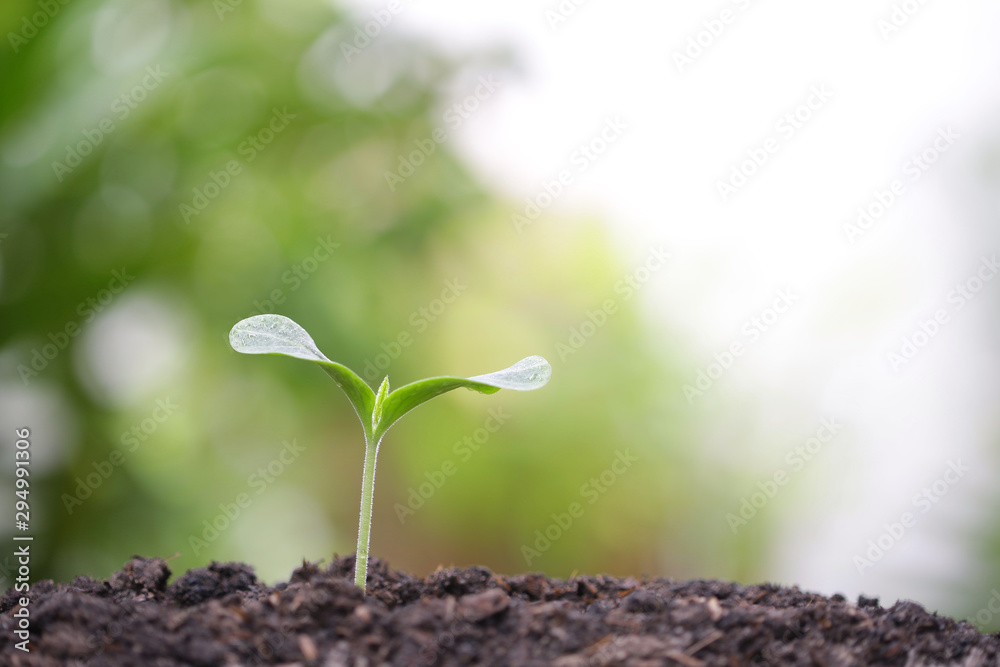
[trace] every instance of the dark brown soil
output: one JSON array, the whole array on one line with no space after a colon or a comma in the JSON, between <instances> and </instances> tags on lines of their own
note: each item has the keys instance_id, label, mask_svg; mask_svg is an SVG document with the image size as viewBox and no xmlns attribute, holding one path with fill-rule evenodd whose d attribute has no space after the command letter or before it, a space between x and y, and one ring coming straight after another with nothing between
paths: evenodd
<instances>
[{"instance_id":1,"label":"dark brown soil","mask_svg":"<svg viewBox=\"0 0 1000 667\"><path fill-rule=\"evenodd\" d=\"M370 562L368 598L352 585L353 557L339 558L327 567L304 563L287 582L271 587L261 584L246 564L215 564L188 572L169 585L170 570L164 560L136 558L105 582L79 576L71 585L39 582L31 587L29 654L15 649L14 616L17 595L9 590L0 601L0 666L109 665L164 666L281 665L319 666L432 665L554 665L564 667L631 665L733 666L740 665L965 665L1000 665L1000 636L980 634L973 625L930 614L914 602L901 602L888 609L863 596L855 605L836 595L830 598L772 585L744 586L713 581L634 580L592 575L556 581L536 574L502 577L482 568L440 570L423 580L391 569L377 559Z\"/></svg>"}]
</instances>

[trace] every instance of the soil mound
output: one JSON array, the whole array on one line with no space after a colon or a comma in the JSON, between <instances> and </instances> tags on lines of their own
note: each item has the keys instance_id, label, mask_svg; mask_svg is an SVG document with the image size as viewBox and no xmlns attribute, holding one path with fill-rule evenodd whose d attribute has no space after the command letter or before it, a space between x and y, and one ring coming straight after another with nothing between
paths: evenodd
<instances>
[{"instance_id":1,"label":"soil mound","mask_svg":"<svg viewBox=\"0 0 1000 667\"><path fill-rule=\"evenodd\" d=\"M344 667L386 665L554 665L558 667L637 666L731 667L740 665L835 666L1000 665L1000 636L980 634L972 624L931 614L914 602L900 602L888 609L862 596L855 605L838 595L826 597L774 585L743 586L715 581L632 580L605 576L581 576L561 581L534 574L504 577L480 567L440 570L423 579L393 570L377 559L370 560L368 598L352 584L354 557L338 558L326 566L304 563L287 582L272 587L261 584L247 564L217 563L188 572L168 585L171 572L164 560L135 557L105 582L81 576L68 585L42 581L31 587L29 654L15 648L17 594L9 590L0 601L0 665L41 667L120 665L142 667L272 665L307 667Z\"/></svg>"}]
</instances>

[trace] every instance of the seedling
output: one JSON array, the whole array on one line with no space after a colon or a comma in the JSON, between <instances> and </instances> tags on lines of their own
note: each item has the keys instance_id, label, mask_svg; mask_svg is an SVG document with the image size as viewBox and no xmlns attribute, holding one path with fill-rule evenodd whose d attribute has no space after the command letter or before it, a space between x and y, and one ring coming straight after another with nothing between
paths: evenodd
<instances>
[{"instance_id":1,"label":"seedling","mask_svg":"<svg viewBox=\"0 0 1000 667\"><path fill-rule=\"evenodd\" d=\"M400 418L417 406L439 395L463 387L488 395L504 389L524 391L538 389L547 383L551 375L551 365L541 356L528 357L503 370L467 378L449 376L433 377L408 384L390 392L389 379L385 377L376 393L356 374L347 367L328 359L318 348L305 330L289 318L274 314L252 316L237 323L230 332L230 345L238 352L249 354L276 354L298 358L317 363L345 393L362 423L365 437L365 454L355 573L355 584L364 591L366 586L368 552L373 501L373 491L378 449L384 435Z\"/></svg>"}]
</instances>

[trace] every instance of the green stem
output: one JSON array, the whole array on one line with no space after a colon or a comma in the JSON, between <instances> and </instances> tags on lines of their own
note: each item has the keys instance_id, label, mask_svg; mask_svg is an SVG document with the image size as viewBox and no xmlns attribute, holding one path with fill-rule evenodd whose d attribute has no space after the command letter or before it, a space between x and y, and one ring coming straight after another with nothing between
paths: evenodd
<instances>
[{"instance_id":1,"label":"green stem","mask_svg":"<svg viewBox=\"0 0 1000 667\"><path fill-rule=\"evenodd\" d=\"M366 433L366 443L358 537L356 556L355 583L364 593L366 588L368 555L373 503L373 494L377 454L381 439L379 435L377 440L372 436Z\"/></svg>"}]
</instances>

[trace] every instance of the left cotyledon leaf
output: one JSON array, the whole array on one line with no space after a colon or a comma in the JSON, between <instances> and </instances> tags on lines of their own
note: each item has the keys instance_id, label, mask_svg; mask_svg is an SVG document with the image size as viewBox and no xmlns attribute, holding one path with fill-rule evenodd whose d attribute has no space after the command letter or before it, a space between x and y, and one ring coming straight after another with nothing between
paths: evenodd
<instances>
[{"instance_id":1,"label":"left cotyledon leaf","mask_svg":"<svg viewBox=\"0 0 1000 667\"><path fill-rule=\"evenodd\" d=\"M273 314L264 314L250 317L239 322L232 328L229 338L231 347L238 352L246 354L277 354L306 360L318 364L337 384L344 391L368 433L375 404L375 395L371 388L356 374L348 368L327 358L317 347L310 335L294 321L284 316Z\"/></svg>"}]
</instances>

